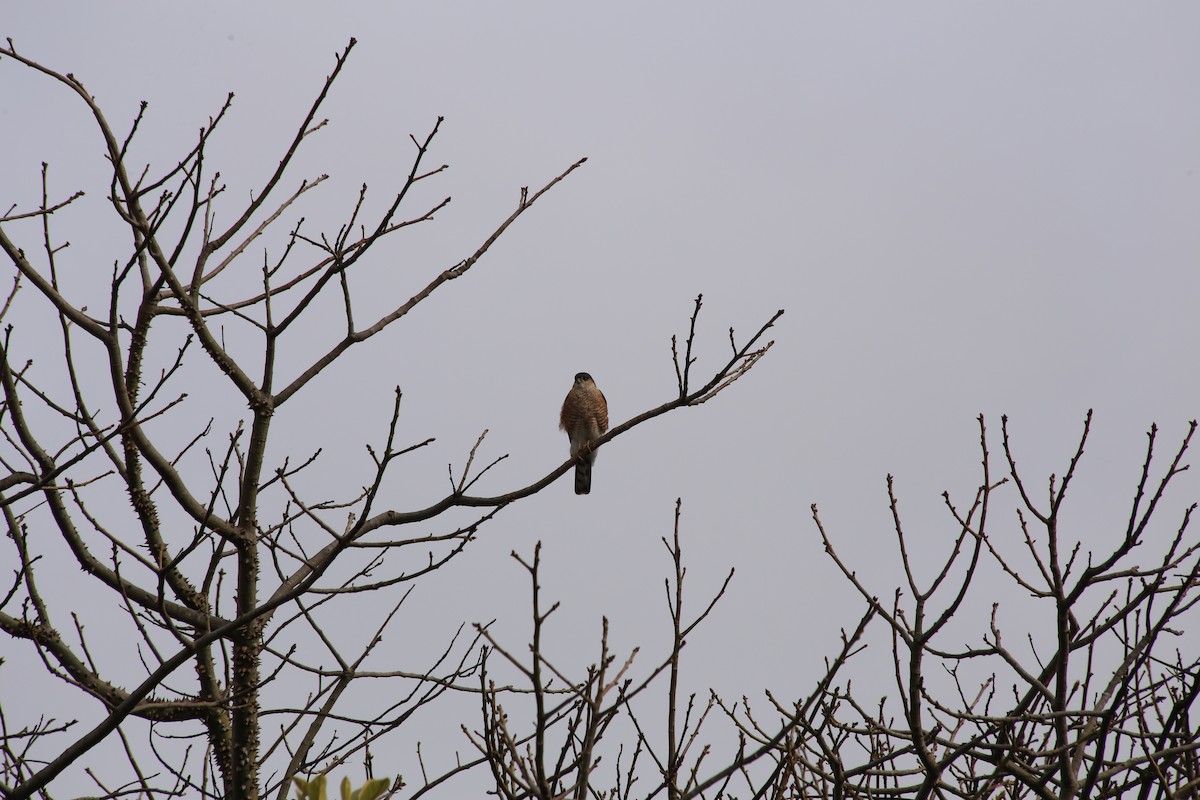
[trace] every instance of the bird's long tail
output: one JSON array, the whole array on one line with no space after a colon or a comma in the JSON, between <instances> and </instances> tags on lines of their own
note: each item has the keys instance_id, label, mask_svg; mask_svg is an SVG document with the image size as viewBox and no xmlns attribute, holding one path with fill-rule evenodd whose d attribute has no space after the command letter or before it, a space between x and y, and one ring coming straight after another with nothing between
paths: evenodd
<instances>
[{"instance_id":1,"label":"bird's long tail","mask_svg":"<svg viewBox=\"0 0 1200 800\"><path fill-rule=\"evenodd\" d=\"M575 493L578 495L584 495L590 493L592 479L592 459L591 454L586 454L577 463L575 469Z\"/></svg>"}]
</instances>

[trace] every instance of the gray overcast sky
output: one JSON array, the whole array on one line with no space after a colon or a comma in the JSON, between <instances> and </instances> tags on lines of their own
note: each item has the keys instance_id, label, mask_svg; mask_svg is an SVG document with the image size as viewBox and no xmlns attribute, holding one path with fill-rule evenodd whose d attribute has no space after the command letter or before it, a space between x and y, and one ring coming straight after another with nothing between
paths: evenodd
<instances>
[{"instance_id":1,"label":"gray overcast sky","mask_svg":"<svg viewBox=\"0 0 1200 800\"><path fill-rule=\"evenodd\" d=\"M446 286L419 314L355 351L281 415L296 459L323 445L326 492L347 497L365 480L364 442L379 442L397 382L406 391L403 425L412 440L438 436L395 484L396 509L427 503L485 427L487 455L512 454L480 490L500 493L542 475L566 456L556 412L576 370L589 370L607 395L614 424L671 398L670 334L685 332L693 297L703 291L699 370L726 358L728 326L745 336L782 307L774 351L751 375L711 404L652 423L601 452L591 497L575 498L568 479L496 521L470 555L417 592L433 641L450 621L501 617L500 630L516 644L525 633L526 584L506 554L544 540L548 592L564 602L560 643L590 643L603 613L623 646L650 641L666 624L661 585L674 498L681 497L696 600L736 565L731 595L693 647L690 680L736 695L768 687L797 692L860 607L824 558L807 508L815 501L847 556L886 594L899 582L883 479L892 472L916 542L937 549L954 533L939 500L944 488L965 504L978 481L977 413L995 434L1008 413L1021 462L1036 486L1065 467L1089 407L1097 414L1077 497L1075 537L1107 537L1122 529L1149 425L1156 421L1173 444L1197 414L1196 303L1200 279L1200 6L1190 3L509 3L7 3L0 29L24 54L81 78L119 130L149 101L136 157L165 168L232 90L237 98L210 155L236 199L248 197L268 176L348 38L360 41L324 112L331 124L307 143L289 184L327 172L332 178L301 210L316 226L335 232L365 180L378 211L409 168L410 139L447 118L429 159L452 169L423 186L410 210L454 196L437 220L377 253L361 320L390 309L443 268L465 256L515 207L519 187L540 185L583 155L590 160L516 225L466 279ZM81 105L62 87L7 60L0 68L0 206L35 204L42 160L60 197L84 187L89 197L54 220L80 287L104 278L125 242L105 211L102 148ZM298 366L340 334L334 315L328 332L312 329L283 356ZM1196 497L1194 480L1172 497L1172 513ZM12 691L13 676L0 669L0 691Z\"/></svg>"}]
</instances>

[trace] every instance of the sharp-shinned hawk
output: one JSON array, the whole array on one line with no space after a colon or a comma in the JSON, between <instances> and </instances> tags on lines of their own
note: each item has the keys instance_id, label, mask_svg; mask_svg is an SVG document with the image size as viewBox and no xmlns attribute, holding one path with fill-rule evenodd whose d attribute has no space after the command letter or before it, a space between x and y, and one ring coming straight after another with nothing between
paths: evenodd
<instances>
[{"instance_id":1,"label":"sharp-shinned hawk","mask_svg":"<svg viewBox=\"0 0 1200 800\"><path fill-rule=\"evenodd\" d=\"M582 371L575 376L574 383L563 403L560 418L560 426L569 436L571 453L577 460L575 471L575 493L581 495L590 493L592 468L596 456L590 445L608 430L608 413L606 399L589 374Z\"/></svg>"}]
</instances>

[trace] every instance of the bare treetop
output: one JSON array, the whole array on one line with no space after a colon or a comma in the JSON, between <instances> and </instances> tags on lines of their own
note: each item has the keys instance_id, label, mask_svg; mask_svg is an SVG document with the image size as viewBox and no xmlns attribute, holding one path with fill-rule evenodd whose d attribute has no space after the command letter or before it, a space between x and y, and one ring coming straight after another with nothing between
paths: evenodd
<instances>
[{"instance_id":1,"label":"bare treetop","mask_svg":"<svg viewBox=\"0 0 1200 800\"><path fill-rule=\"evenodd\" d=\"M515 207L456 263L434 268L423 288L376 319L359 320L350 277L370 264L378 242L433 219L450 198L410 211L410 191L447 169L428 161L443 119L411 141L411 167L381 214L366 214L367 185L334 234L315 231L297 209L327 177L290 178L293 161L306 139L326 125L320 110L356 43L349 41L267 180L244 204L232 199L208 157L210 144L231 108L232 94L167 168L134 167L138 131L148 110L144 102L124 135L118 133L80 79L27 58L9 40L0 69L28 68L65 87L90 111L111 169L110 222L128 234L127 252L113 265L106 296L76 297L52 221L83 194L54 200L43 164L43 193L35 207L15 206L0 217L0 245L17 275L3 313L27 297L26 286L51 303L43 332L57 328L68 394L41 387L21 358L28 333L10 324L0 348L7 473L0 478L1 503L17 569L0 609L0 630L37 654L47 670L85 698L87 724L38 722L3 731L2 790L13 799L32 796L111 736L126 743L136 729L152 748L128 747L132 784L103 791L247 797L286 794L292 776L330 768L356 756L450 690L482 692L471 680L483 670L486 634L450 635L446 654L424 670L371 672L364 665L383 633L382 627L353 656L336 650L313 611L325 603L418 580L459 556L497 511L547 488L576 464L576 456L496 496L473 494L476 483L505 457L478 464L475 445L444 495L423 508L393 509L380 491L389 468L433 439L400 440L401 392L396 390L390 423L368 450L373 466L353 498L308 498L296 485L297 474L319 468L320 461L270 463L271 424L293 398L352 347L383 333L448 282L466 276L510 226L587 161L581 158L538 188L520 187ZM88 580L112 592L128 613L126 637L140 654L141 672L114 674L90 655L89 637L77 620L73 636L57 592L34 579L47 535L54 532ZM689 378L700 302L697 297L676 396L620 424L590 445L595 449L664 413L707 401L754 365L772 345L761 341L781 311L739 345L732 335L730 359L699 387ZM195 358L214 365L250 412L230 430L218 430L212 414L190 402L182 376ZM288 335L309 324L336 331L317 309L327 296L341 308L341 334L294 372L280 369L279 348ZM354 684L382 678L402 700L375 716L338 708L338 701ZM473 520L436 534L403 527L434 520L457 508L478 509ZM283 676L313 684L307 699L277 697ZM103 353L104 379L85 369L84 351ZM282 250L271 250L264 234L290 224ZM178 753L168 741L199 736L205 746ZM175 354L158 374L146 367L152 354ZM269 733L262 724L267 715L291 720ZM314 659L333 656L340 670L317 669ZM129 502L124 510L107 501L119 490ZM305 645L279 651L274 642L295 640ZM407 595L386 600L396 614ZM148 759L158 764L152 779L141 765ZM255 287L230 298L230 286Z\"/></svg>"}]
</instances>

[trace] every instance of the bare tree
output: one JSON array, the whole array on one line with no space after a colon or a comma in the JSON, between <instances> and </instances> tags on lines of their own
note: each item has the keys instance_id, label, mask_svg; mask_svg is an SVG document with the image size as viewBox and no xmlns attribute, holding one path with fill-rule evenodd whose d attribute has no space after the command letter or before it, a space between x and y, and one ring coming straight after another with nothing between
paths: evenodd
<instances>
[{"instance_id":1,"label":"bare tree","mask_svg":"<svg viewBox=\"0 0 1200 800\"><path fill-rule=\"evenodd\" d=\"M113 787L94 776L103 796L285 797L292 776L327 770L358 755L450 691L472 691L494 700L494 687L480 689L486 631L450 633L445 651L423 670L378 672L364 666L407 595L388 601L393 611L357 652L343 654L318 621L318 607L418 580L458 558L499 510L543 490L574 466L570 459L525 486L494 496L471 494L479 479L502 459L477 464L478 444L444 496L422 509L390 509L380 490L391 465L433 440L399 441L400 394L397 389L390 423L369 450L373 464L359 495L335 499L305 496L296 478L320 461L272 461L272 424L293 399L348 350L392 326L449 281L465 276L501 235L547 193L584 163L582 158L536 190L521 189L516 207L469 255L434 275L415 296L365 326L357 320L349 276L365 268L381 239L431 220L450 198L410 213L410 190L446 169L426 163L442 119L413 143L412 167L382 214L367 220L365 187L337 233L311 232L301 217L273 251L263 242L326 177L287 183L289 169L304 140L324 125L318 114L355 43L345 47L270 177L221 229L216 211L231 204L207 159L209 144L231 105L232 95L173 164L161 172L135 166L136 136L146 105L120 137L82 82L19 53L10 39L0 56L62 85L89 109L111 170L110 201L115 224L128 234L128 253L113 265L106 294L80 298L50 220L79 197L53 198L44 164L42 198L31 210L10 207L0 219L0 244L17 274L2 313L12 314L30 286L51 312L36 330L40 341L53 329L59 339L61 382L45 381L23 356L33 338L23 325L8 325L0 349L4 448L0 498L13 566L11 583L0 594L0 631L35 652L46 670L101 711L90 731L75 720L15 720L0 711L0 790L9 798L31 797L100 743L115 738L128 758L128 781ZM64 604L46 560L61 553L126 608L126 631L103 633L129 642L141 667L115 675L92 654L94 638ZM611 429L594 448L664 413L704 403L751 369L772 345L762 339L779 314L739 345L730 331L730 358L700 385L692 377L699 297L685 344L677 358L678 395ZM344 334L295 372L280 367L279 345L305 325L327 295L344 310ZM186 400L185 376L195 363L208 364L249 413L227 430ZM389 703L368 713L342 703L352 685L387 680ZM271 690L305 680L313 688L301 702ZM120 490L132 511L106 502ZM427 532L439 519L445 532ZM317 666L332 657L336 670Z\"/></svg>"},{"instance_id":2,"label":"bare tree","mask_svg":"<svg viewBox=\"0 0 1200 800\"><path fill-rule=\"evenodd\" d=\"M748 707L727 709L729 717L753 741L774 746L774 768L764 780L749 782L757 797L1188 798L1200 791L1200 740L1189 713L1200 689L1200 648L1186 630L1195 623L1200 592L1200 541L1188 534L1193 503L1172 523L1154 522L1170 483L1187 468L1183 461L1197 424L1193 421L1174 454L1154 479L1156 428L1150 430L1145 459L1122 534L1110 550L1094 550L1086 542L1100 538L1091 529L1072 536L1063 511L1092 423L1089 411L1078 446L1060 480L1051 474L1045 499L1039 502L1018 467L1005 418L1002 425L1003 477L996 478L983 417L979 418L983 470L978 490L965 510L944 497L956 530L943 562L925 565L911 555L891 476L887 485L903 582L885 602L835 549L814 505L812 515L829 555L875 617L887 625L894 692L869 701L847 678L822 689L817 703L803 707L770 700L782 723L758 724ZM962 616L969 594L988 584L991 598L1030 596L1043 611L1022 612L1016 630L1003 631L998 600L972 642L949 625ZM1012 526L998 521L995 507L1005 490L1016 491ZM991 579L997 577L1017 591L997 591ZM783 741L773 738L791 726Z\"/></svg>"},{"instance_id":3,"label":"bare tree","mask_svg":"<svg viewBox=\"0 0 1200 800\"><path fill-rule=\"evenodd\" d=\"M680 695L681 655L687 643L727 591L735 572L732 568L698 612L685 611L686 569L681 538L681 501L676 501L673 536L663 540L672 568L664 587L669 635L662 638L666 646L643 672L637 672L638 648L620 658L609 649L608 620L603 620L599 640L599 657L583 676L574 680L554 664L545 635L548 620L558 606L544 607L538 578L541 567L539 545L531 562L513 553L532 581L532 636L525 659L505 648L482 626L477 630L488 641L480 677L483 699L481 729L465 731L493 773L497 795L506 799L607 797L622 800L665 796L671 800L695 797L734 797L733 779L749 775L759 762L770 765L779 747L793 739L806 714L810 714L861 643L862 636L875 612L868 608L854 631L843 636L840 649L811 695L758 743L736 726L714 736L704 727L721 701L714 693L706 698ZM504 704L486 655L509 663L532 691L509 695L511 702ZM510 713L515 706L533 704L527 730L520 730ZM616 737L607 736L622 716L626 728ZM656 717L658 733L651 726Z\"/></svg>"}]
</instances>

